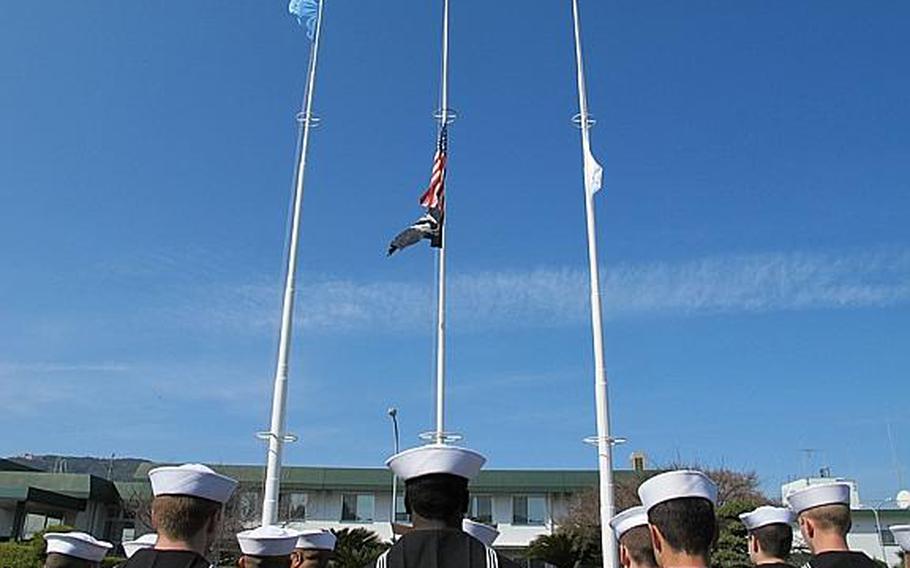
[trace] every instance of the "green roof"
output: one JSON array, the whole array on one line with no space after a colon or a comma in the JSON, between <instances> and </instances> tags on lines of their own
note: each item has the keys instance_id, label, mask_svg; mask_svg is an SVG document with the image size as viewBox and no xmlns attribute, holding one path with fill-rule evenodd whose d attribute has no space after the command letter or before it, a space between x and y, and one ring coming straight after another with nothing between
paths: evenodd
<instances>
[{"instance_id":1,"label":"green roof","mask_svg":"<svg viewBox=\"0 0 910 568\"><path fill-rule=\"evenodd\" d=\"M107 480L86 474L54 473L44 472L18 472L0 471L0 487L31 487L82 499L112 503L117 503L120 499L119 494L113 483Z\"/></svg>"},{"instance_id":2,"label":"green roof","mask_svg":"<svg viewBox=\"0 0 910 568\"><path fill-rule=\"evenodd\" d=\"M12 487L4 486L0 486L0 499L5 499L24 502L26 501L56 506L72 510L84 510L86 505L86 501L69 495L28 486L16 486Z\"/></svg>"},{"instance_id":3,"label":"green roof","mask_svg":"<svg viewBox=\"0 0 910 568\"><path fill-rule=\"evenodd\" d=\"M476 492L574 492L598 485L598 472L594 470L483 470L471 484L471 489ZM392 479L391 472L384 468L305 467L297 466L284 466L281 473L281 484L289 488L316 490L363 490L388 488ZM214 470L238 480L243 485L262 485L264 478L264 467L249 465L210 465ZM157 465L148 464L139 467L136 472L136 483L147 485L147 471ZM640 475L632 470L620 470L615 472L616 479ZM136 486L117 483L125 499L124 490L141 491Z\"/></svg>"}]
</instances>

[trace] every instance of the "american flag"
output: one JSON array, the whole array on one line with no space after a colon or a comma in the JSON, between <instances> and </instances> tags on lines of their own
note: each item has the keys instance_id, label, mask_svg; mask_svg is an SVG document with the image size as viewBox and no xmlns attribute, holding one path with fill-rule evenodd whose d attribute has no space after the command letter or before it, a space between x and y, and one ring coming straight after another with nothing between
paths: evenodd
<instances>
[{"instance_id":1,"label":"american flag","mask_svg":"<svg viewBox=\"0 0 910 568\"><path fill-rule=\"evenodd\" d=\"M426 213L406 229L397 235L389 245L388 254L390 255L397 251L412 245L423 239L430 239L430 247L441 248L444 217L445 185L447 154L447 127L443 125L439 133L436 151L429 185L420 198L420 205L427 208Z\"/></svg>"},{"instance_id":2,"label":"american flag","mask_svg":"<svg viewBox=\"0 0 910 568\"><path fill-rule=\"evenodd\" d=\"M446 167L447 153L447 128L444 124L439 133L437 149L434 160L430 182L428 187L420 199L420 204L429 209L444 209L444 198Z\"/></svg>"}]
</instances>

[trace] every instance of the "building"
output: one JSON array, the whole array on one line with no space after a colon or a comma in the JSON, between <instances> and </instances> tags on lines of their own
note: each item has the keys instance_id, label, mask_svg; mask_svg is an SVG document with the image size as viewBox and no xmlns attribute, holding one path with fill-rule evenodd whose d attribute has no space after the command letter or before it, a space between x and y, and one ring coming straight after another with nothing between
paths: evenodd
<instances>
[{"instance_id":1,"label":"building","mask_svg":"<svg viewBox=\"0 0 910 568\"><path fill-rule=\"evenodd\" d=\"M860 551L875 559L884 561L889 567L900 564L900 549L887 527L898 524L910 524L910 510L898 509L890 499L868 505L861 503L857 481L838 477L814 477L795 480L781 485L781 500L785 501L787 495L792 491L810 486L835 482L850 484L850 501L852 528L847 537L848 546L853 550ZM805 546L797 530L794 545Z\"/></svg>"},{"instance_id":2,"label":"building","mask_svg":"<svg viewBox=\"0 0 910 568\"><path fill-rule=\"evenodd\" d=\"M364 528L376 533L385 540L391 539L392 499L392 474L385 468L286 467L282 469L281 493L279 503L279 519L296 528ZM558 520L567 513L572 495L598 486L598 472L590 470L483 470L471 484L470 516L476 520L497 526L501 534L495 543L497 548L507 551L525 548L535 537L552 533ZM251 527L260 523L264 468L257 466L212 466L218 471L240 481L234 512L242 526ZM118 483L118 488L125 502L146 500L150 494L147 477L149 466L138 468L134 482ZM407 523L402 484L397 493L395 521ZM640 474L632 471L616 471L616 479ZM146 532L150 529L138 523L135 534Z\"/></svg>"},{"instance_id":3,"label":"building","mask_svg":"<svg viewBox=\"0 0 910 568\"><path fill-rule=\"evenodd\" d=\"M0 541L26 539L35 533L55 525L68 525L101 538L118 540L125 521L122 517L121 499L115 485L108 480L87 474L53 473L40 471L5 460L0 463Z\"/></svg>"}]
</instances>

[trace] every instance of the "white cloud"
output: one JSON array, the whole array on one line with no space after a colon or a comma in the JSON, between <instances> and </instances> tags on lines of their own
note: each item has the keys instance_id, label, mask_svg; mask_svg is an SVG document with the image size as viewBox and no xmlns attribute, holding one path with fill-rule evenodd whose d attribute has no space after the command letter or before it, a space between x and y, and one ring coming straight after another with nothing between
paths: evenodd
<instances>
[{"instance_id":1,"label":"white cloud","mask_svg":"<svg viewBox=\"0 0 910 568\"><path fill-rule=\"evenodd\" d=\"M722 256L675 262L622 263L602 268L604 309L608 318L628 318L643 315L690 314L728 314L817 309L880 308L910 302L910 251L883 249L870 252L825 253L776 253ZM586 320L588 312L588 278L586 270L573 268L541 268L529 270L490 271L452 275L449 284L449 318L453 326L472 328L545 327L572 325ZM435 301L431 282L356 282L347 280L327 279L302 285L296 312L304 328L327 331L424 329L432 322ZM245 285L223 288L199 316L207 318L211 324L262 328L276 325L279 291L268 285Z\"/></svg>"}]
</instances>

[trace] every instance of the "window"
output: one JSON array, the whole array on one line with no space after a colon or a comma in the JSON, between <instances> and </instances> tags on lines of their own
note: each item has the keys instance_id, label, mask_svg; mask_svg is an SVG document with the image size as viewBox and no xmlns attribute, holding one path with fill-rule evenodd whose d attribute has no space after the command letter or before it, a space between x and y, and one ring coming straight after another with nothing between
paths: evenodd
<instances>
[{"instance_id":1,"label":"window","mask_svg":"<svg viewBox=\"0 0 910 568\"><path fill-rule=\"evenodd\" d=\"M31 513L27 513L23 525L23 538L30 538L35 534L48 528L64 524L63 518L59 517L48 516L41 514Z\"/></svg>"},{"instance_id":2,"label":"window","mask_svg":"<svg viewBox=\"0 0 910 568\"><path fill-rule=\"evenodd\" d=\"M880 531L880 541L883 546L896 545L896 542L893 534L889 529L885 528Z\"/></svg>"},{"instance_id":3,"label":"window","mask_svg":"<svg viewBox=\"0 0 910 568\"><path fill-rule=\"evenodd\" d=\"M342 497L342 509L341 520L353 522L372 522L374 517L374 496L371 494L361 494L345 493Z\"/></svg>"},{"instance_id":4,"label":"window","mask_svg":"<svg viewBox=\"0 0 910 568\"><path fill-rule=\"evenodd\" d=\"M513 524L518 525L541 525L546 523L546 500L544 496L513 496Z\"/></svg>"},{"instance_id":5,"label":"window","mask_svg":"<svg viewBox=\"0 0 910 568\"><path fill-rule=\"evenodd\" d=\"M395 521L400 522L408 522L410 519L410 517L406 511L405 503L405 499L403 495L396 495Z\"/></svg>"},{"instance_id":6,"label":"window","mask_svg":"<svg viewBox=\"0 0 910 568\"><path fill-rule=\"evenodd\" d=\"M299 521L306 520L306 514L308 502L308 494L304 493L290 493L288 496L288 519L294 521Z\"/></svg>"},{"instance_id":7,"label":"window","mask_svg":"<svg viewBox=\"0 0 910 568\"><path fill-rule=\"evenodd\" d=\"M492 524L493 520L492 513L492 497L487 495L471 496L469 515L470 518L479 522L488 524Z\"/></svg>"}]
</instances>

